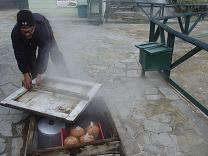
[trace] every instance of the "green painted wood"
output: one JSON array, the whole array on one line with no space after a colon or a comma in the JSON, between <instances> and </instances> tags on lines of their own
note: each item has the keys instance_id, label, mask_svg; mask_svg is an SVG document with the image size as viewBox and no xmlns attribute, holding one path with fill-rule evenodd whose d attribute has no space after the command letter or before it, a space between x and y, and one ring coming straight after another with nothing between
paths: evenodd
<instances>
[{"instance_id":1,"label":"green painted wood","mask_svg":"<svg viewBox=\"0 0 208 156\"><path fill-rule=\"evenodd\" d=\"M175 68L176 67L180 64L187 60L197 53L202 50L201 48L197 47L194 48L183 56L181 57L177 60L171 65L171 69Z\"/></svg>"},{"instance_id":2,"label":"green painted wood","mask_svg":"<svg viewBox=\"0 0 208 156\"><path fill-rule=\"evenodd\" d=\"M166 43L165 38L165 36L164 29L163 29L160 27L159 31L160 29L160 40L162 44L165 44Z\"/></svg>"},{"instance_id":3,"label":"green painted wood","mask_svg":"<svg viewBox=\"0 0 208 156\"><path fill-rule=\"evenodd\" d=\"M152 21L150 21L150 25L149 38L149 42L153 42L156 41L155 38L155 23Z\"/></svg>"},{"instance_id":4,"label":"green painted wood","mask_svg":"<svg viewBox=\"0 0 208 156\"><path fill-rule=\"evenodd\" d=\"M186 16L185 19L185 25L184 32L187 36L188 34L190 24L190 20L191 16Z\"/></svg>"},{"instance_id":5,"label":"green painted wood","mask_svg":"<svg viewBox=\"0 0 208 156\"><path fill-rule=\"evenodd\" d=\"M170 69L172 56L171 55L172 49L168 47L154 42L150 42L150 43L138 45L135 47L137 47L141 50L140 51L139 61L141 65L143 70L146 71L155 71L164 70L168 70Z\"/></svg>"},{"instance_id":6,"label":"green painted wood","mask_svg":"<svg viewBox=\"0 0 208 156\"><path fill-rule=\"evenodd\" d=\"M180 28L182 33L179 32L174 30L164 23L163 23L157 19L151 19L150 25L149 40L150 41L154 41L154 39L158 36L156 36L161 28L168 33L167 41L166 45L172 49L170 56L170 60L172 60L173 51L174 47L175 39L176 37L181 39L191 44L197 46L180 58L172 64L171 65L171 69L167 69L160 72L162 73L162 74L168 82L191 102L200 110L207 115L208 115L208 107L199 102L197 99L190 94L178 84L175 82L170 78L170 74L171 70L172 69L191 57L198 52L203 49L207 51L208 51L208 44L206 44L206 43L189 36L188 35L193 29L202 17L202 14L198 14L199 16L196 20L194 24L190 27L190 16L193 14L186 14L188 13L180 15L173 17L177 18L179 23ZM185 17L185 25L183 25L181 18L181 17ZM168 19L168 17L163 17L165 18L161 18L161 20ZM158 28L155 33L155 27L157 24ZM145 73L145 70L142 65L142 67Z\"/></svg>"},{"instance_id":7,"label":"green painted wood","mask_svg":"<svg viewBox=\"0 0 208 156\"><path fill-rule=\"evenodd\" d=\"M184 29L181 17L177 17L180 28L182 33L184 33Z\"/></svg>"},{"instance_id":8,"label":"green painted wood","mask_svg":"<svg viewBox=\"0 0 208 156\"><path fill-rule=\"evenodd\" d=\"M155 32L154 37L154 41L157 41L159 37L160 33L160 27L158 26ZM162 21L164 22L162 23L166 24L168 20L169 19L166 19Z\"/></svg>"},{"instance_id":9,"label":"green painted wood","mask_svg":"<svg viewBox=\"0 0 208 156\"><path fill-rule=\"evenodd\" d=\"M207 51L208 51L208 44L205 42L201 41L197 39L186 35L177 31L165 24L161 22L156 19L152 19L152 21L151 19L152 23L157 25L163 28L165 31L170 33L176 37L182 39L182 40L191 44L199 47Z\"/></svg>"},{"instance_id":10,"label":"green painted wood","mask_svg":"<svg viewBox=\"0 0 208 156\"><path fill-rule=\"evenodd\" d=\"M188 34L192 33L191 32L202 18L203 15L201 14L192 25L188 31Z\"/></svg>"}]
</instances>

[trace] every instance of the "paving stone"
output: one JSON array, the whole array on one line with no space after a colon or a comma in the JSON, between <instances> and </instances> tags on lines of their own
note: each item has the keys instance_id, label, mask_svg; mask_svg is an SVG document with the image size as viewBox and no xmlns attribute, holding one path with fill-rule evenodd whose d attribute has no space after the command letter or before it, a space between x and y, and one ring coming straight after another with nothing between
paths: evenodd
<instances>
[{"instance_id":1,"label":"paving stone","mask_svg":"<svg viewBox=\"0 0 208 156\"><path fill-rule=\"evenodd\" d=\"M146 118L145 113L141 112L141 113L134 114L132 115L135 120L137 121L144 120Z\"/></svg>"},{"instance_id":2,"label":"paving stone","mask_svg":"<svg viewBox=\"0 0 208 156\"><path fill-rule=\"evenodd\" d=\"M125 148L129 149L126 151L126 155L132 155L137 154L141 152L139 147L136 141L137 140L132 139L130 139L127 141L123 144L123 141L122 143L124 147L125 145Z\"/></svg>"},{"instance_id":3,"label":"paving stone","mask_svg":"<svg viewBox=\"0 0 208 156\"><path fill-rule=\"evenodd\" d=\"M175 147L177 151L181 151L180 147L178 145L177 136L173 134L170 134L170 136L175 144Z\"/></svg>"},{"instance_id":4,"label":"paving stone","mask_svg":"<svg viewBox=\"0 0 208 156\"><path fill-rule=\"evenodd\" d=\"M22 114L22 115L26 113L22 111L16 109L10 108L9 111L10 116L11 115L15 115Z\"/></svg>"},{"instance_id":5,"label":"paving stone","mask_svg":"<svg viewBox=\"0 0 208 156\"><path fill-rule=\"evenodd\" d=\"M123 60L120 60L121 63L131 63L137 61L134 59L127 59Z\"/></svg>"},{"instance_id":6,"label":"paving stone","mask_svg":"<svg viewBox=\"0 0 208 156\"><path fill-rule=\"evenodd\" d=\"M139 130L143 129L139 123L135 122L135 121L132 117L131 115L130 118L129 116L127 120L126 118L126 122L125 120L124 124L129 126L135 133Z\"/></svg>"},{"instance_id":7,"label":"paving stone","mask_svg":"<svg viewBox=\"0 0 208 156\"><path fill-rule=\"evenodd\" d=\"M186 103L182 100L175 100L171 102L171 106L172 104L173 106L178 108L184 115L185 117L190 119L193 123L195 126L193 127L196 127L197 126L200 131L200 132L203 136L204 139L208 140L208 135L206 135L208 127L207 122L205 122L205 120L199 116L198 115L198 114L194 112L190 105L191 105L190 103Z\"/></svg>"},{"instance_id":8,"label":"paving stone","mask_svg":"<svg viewBox=\"0 0 208 156\"><path fill-rule=\"evenodd\" d=\"M12 156L16 156L15 155L19 156L20 155L20 151L23 146L23 139L21 138L13 138L12 141Z\"/></svg>"},{"instance_id":9,"label":"paving stone","mask_svg":"<svg viewBox=\"0 0 208 156\"><path fill-rule=\"evenodd\" d=\"M192 153L192 155L199 155L200 152L200 156L206 156L208 152L208 143L204 141L204 138L202 138L201 134L197 134L194 130L188 130L190 131L186 131L183 135L179 135L177 138L178 145L180 148L182 152L187 153Z\"/></svg>"},{"instance_id":10,"label":"paving stone","mask_svg":"<svg viewBox=\"0 0 208 156\"><path fill-rule=\"evenodd\" d=\"M144 152L144 156L155 156L155 155L149 152Z\"/></svg>"},{"instance_id":11,"label":"paving stone","mask_svg":"<svg viewBox=\"0 0 208 156\"><path fill-rule=\"evenodd\" d=\"M6 145L5 140L4 140L0 138L0 153L4 152L4 151L6 147Z\"/></svg>"},{"instance_id":12,"label":"paving stone","mask_svg":"<svg viewBox=\"0 0 208 156\"><path fill-rule=\"evenodd\" d=\"M152 143L151 140L151 133L147 131L145 131L144 136L144 142L147 144L151 144Z\"/></svg>"},{"instance_id":13,"label":"paving stone","mask_svg":"<svg viewBox=\"0 0 208 156\"><path fill-rule=\"evenodd\" d=\"M133 62L127 63L127 67L128 71L130 69L137 69L138 71L138 65L135 61Z\"/></svg>"},{"instance_id":14,"label":"paving stone","mask_svg":"<svg viewBox=\"0 0 208 156\"><path fill-rule=\"evenodd\" d=\"M133 137L135 133L135 131L127 125L125 125L125 128L128 133Z\"/></svg>"},{"instance_id":15,"label":"paving stone","mask_svg":"<svg viewBox=\"0 0 208 156\"><path fill-rule=\"evenodd\" d=\"M25 126L25 124L23 123L22 123L15 125L15 127L16 132L15 136L22 137L22 133Z\"/></svg>"},{"instance_id":16,"label":"paving stone","mask_svg":"<svg viewBox=\"0 0 208 156\"><path fill-rule=\"evenodd\" d=\"M106 67L102 65L92 65L92 68L97 71L106 70L107 67Z\"/></svg>"},{"instance_id":17,"label":"paving stone","mask_svg":"<svg viewBox=\"0 0 208 156\"><path fill-rule=\"evenodd\" d=\"M120 156L120 154L106 154L104 155L97 155L100 156Z\"/></svg>"},{"instance_id":18,"label":"paving stone","mask_svg":"<svg viewBox=\"0 0 208 156\"><path fill-rule=\"evenodd\" d=\"M169 94L171 95L166 95L166 98L170 100L177 100L181 98L175 94Z\"/></svg>"},{"instance_id":19,"label":"paving stone","mask_svg":"<svg viewBox=\"0 0 208 156\"><path fill-rule=\"evenodd\" d=\"M11 56L7 54L3 55L0 57L0 60L1 64L7 64L9 62L15 62ZM4 52L5 50L4 54L5 53L7 52L8 54L8 50L5 49ZM11 70L8 72L11 73ZM1 66L1 65L0 64L0 66ZM0 67L0 69L1 69L1 68Z\"/></svg>"},{"instance_id":20,"label":"paving stone","mask_svg":"<svg viewBox=\"0 0 208 156\"><path fill-rule=\"evenodd\" d=\"M149 152L155 155L157 155L161 153L161 149L159 147L149 144L145 144L143 149L145 152Z\"/></svg>"},{"instance_id":21,"label":"paving stone","mask_svg":"<svg viewBox=\"0 0 208 156\"><path fill-rule=\"evenodd\" d=\"M134 114L138 114L143 113L144 114L146 109L147 108L145 108L148 102L143 100L139 101L137 101L132 108L132 113Z\"/></svg>"},{"instance_id":22,"label":"paving stone","mask_svg":"<svg viewBox=\"0 0 208 156\"><path fill-rule=\"evenodd\" d=\"M139 153L131 156L145 156L145 152L143 152Z\"/></svg>"},{"instance_id":23,"label":"paving stone","mask_svg":"<svg viewBox=\"0 0 208 156\"><path fill-rule=\"evenodd\" d=\"M172 88L163 87L159 87L159 89L166 98L170 100L176 100L181 98L178 96L177 95L173 90L170 89Z\"/></svg>"},{"instance_id":24,"label":"paving stone","mask_svg":"<svg viewBox=\"0 0 208 156\"><path fill-rule=\"evenodd\" d=\"M125 155L133 155L137 154L141 152L139 147L135 139L128 133L127 132L125 128L123 127L123 123L120 122L120 119L116 118L114 118L115 123L118 131L119 135L123 137L119 138L121 139L123 151L124 151Z\"/></svg>"},{"instance_id":25,"label":"paving stone","mask_svg":"<svg viewBox=\"0 0 208 156\"><path fill-rule=\"evenodd\" d=\"M128 70L127 73L127 77L132 78L138 77L139 75L138 71L136 70Z\"/></svg>"},{"instance_id":26,"label":"paving stone","mask_svg":"<svg viewBox=\"0 0 208 156\"><path fill-rule=\"evenodd\" d=\"M1 79L0 80L0 84L1 86L7 84L9 82L11 82L16 85L17 83L19 87L21 84L21 76L20 76L13 74L2 75L0 74Z\"/></svg>"},{"instance_id":27,"label":"paving stone","mask_svg":"<svg viewBox=\"0 0 208 156\"><path fill-rule=\"evenodd\" d=\"M13 73L13 72L11 68L11 65L9 64L2 64L0 61L0 73L4 75L4 74L8 74L6 75L11 74Z\"/></svg>"},{"instance_id":28,"label":"paving stone","mask_svg":"<svg viewBox=\"0 0 208 156\"><path fill-rule=\"evenodd\" d=\"M18 114L14 114L8 115L6 118L5 116L5 120L10 121L13 123L17 123L22 120L28 116L28 114L23 112L24 113Z\"/></svg>"},{"instance_id":29,"label":"paving stone","mask_svg":"<svg viewBox=\"0 0 208 156\"><path fill-rule=\"evenodd\" d=\"M0 99L2 99L4 97L3 92L3 90L2 92L0 88Z\"/></svg>"},{"instance_id":30,"label":"paving stone","mask_svg":"<svg viewBox=\"0 0 208 156\"><path fill-rule=\"evenodd\" d=\"M0 133L4 136L12 136L12 126L11 128L12 123L16 123L20 121L26 117L28 115L24 114L17 114L15 115L8 115L4 116L6 115L1 115L0 118Z\"/></svg>"},{"instance_id":31,"label":"paving stone","mask_svg":"<svg viewBox=\"0 0 208 156\"><path fill-rule=\"evenodd\" d=\"M186 156L181 152L177 151L176 156Z\"/></svg>"},{"instance_id":32,"label":"paving stone","mask_svg":"<svg viewBox=\"0 0 208 156\"><path fill-rule=\"evenodd\" d=\"M175 106L183 112L189 114L189 117L191 115L193 117L191 114L192 114L191 111L192 113L192 109L189 107L188 106L183 100L175 100L170 103L174 106Z\"/></svg>"},{"instance_id":33,"label":"paving stone","mask_svg":"<svg viewBox=\"0 0 208 156\"><path fill-rule=\"evenodd\" d=\"M1 89L6 97L7 96L9 95L18 89L17 87L9 83L7 84L6 84L2 86L1 85Z\"/></svg>"},{"instance_id":34,"label":"paving stone","mask_svg":"<svg viewBox=\"0 0 208 156\"><path fill-rule=\"evenodd\" d=\"M126 77L126 72L122 69L118 69L114 71L113 76L116 77Z\"/></svg>"},{"instance_id":35,"label":"paving stone","mask_svg":"<svg viewBox=\"0 0 208 156\"><path fill-rule=\"evenodd\" d=\"M138 131L134 136L134 137L137 141L139 146L143 146L145 143L144 134L146 133L142 130L143 131ZM141 147L140 149L142 149Z\"/></svg>"},{"instance_id":36,"label":"paving stone","mask_svg":"<svg viewBox=\"0 0 208 156\"><path fill-rule=\"evenodd\" d=\"M148 99L146 100L158 100L162 97L159 95L146 95L144 96Z\"/></svg>"},{"instance_id":37,"label":"paving stone","mask_svg":"<svg viewBox=\"0 0 208 156\"><path fill-rule=\"evenodd\" d=\"M171 119L171 118L170 114L166 113L162 113L164 114L159 114L151 117L147 119L149 119L155 121L161 122L164 123L170 123Z\"/></svg>"},{"instance_id":38,"label":"paving stone","mask_svg":"<svg viewBox=\"0 0 208 156\"><path fill-rule=\"evenodd\" d=\"M175 140L167 133L163 133L157 134L153 133L151 136L153 146L154 145L168 147L174 147L175 149L179 148L177 146L177 142L175 142Z\"/></svg>"},{"instance_id":39,"label":"paving stone","mask_svg":"<svg viewBox=\"0 0 208 156\"><path fill-rule=\"evenodd\" d=\"M124 68L126 68L126 64L118 62L119 63L115 63L115 67L118 68L126 69Z\"/></svg>"},{"instance_id":40,"label":"paving stone","mask_svg":"<svg viewBox=\"0 0 208 156\"><path fill-rule=\"evenodd\" d=\"M0 134L2 134L4 136L12 136L12 127L11 126L12 122L11 121L7 121L3 120L1 121L0 122Z\"/></svg>"},{"instance_id":41,"label":"paving stone","mask_svg":"<svg viewBox=\"0 0 208 156\"><path fill-rule=\"evenodd\" d=\"M146 119L144 122L144 129L151 132L159 133L172 132L172 126L171 128L169 124L157 122L158 121L148 120Z\"/></svg>"},{"instance_id":42,"label":"paving stone","mask_svg":"<svg viewBox=\"0 0 208 156\"><path fill-rule=\"evenodd\" d=\"M153 88L146 88L144 93L146 94L155 95L159 93L157 88L151 87Z\"/></svg>"},{"instance_id":43,"label":"paving stone","mask_svg":"<svg viewBox=\"0 0 208 156\"><path fill-rule=\"evenodd\" d=\"M160 92L162 92L162 94L166 95L175 94L173 90L170 89L172 88L166 87L159 87Z\"/></svg>"},{"instance_id":44,"label":"paving stone","mask_svg":"<svg viewBox=\"0 0 208 156\"><path fill-rule=\"evenodd\" d=\"M176 156L177 152L175 148L167 147L165 147L164 152L164 156Z\"/></svg>"},{"instance_id":45,"label":"paving stone","mask_svg":"<svg viewBox=\"0 0 208 156\"><path fill-rule=\"evenodd\" d=\"M11 109L3 106L0 106L0 115L8 115L10 110ZM0 120L1 120L1 119L0 118Z\"/></svg>"},{"instance_id":46,"label":"paving stone","mask_svg":"<svg viewBox=\"0 0 208 156\"><path fill-rule=\"evenodd\" d=\"M112 156L122 156L119 154L109 154ZM108 156L108 155L107 154L107 156Z\"/></svg>"}]
</instances>

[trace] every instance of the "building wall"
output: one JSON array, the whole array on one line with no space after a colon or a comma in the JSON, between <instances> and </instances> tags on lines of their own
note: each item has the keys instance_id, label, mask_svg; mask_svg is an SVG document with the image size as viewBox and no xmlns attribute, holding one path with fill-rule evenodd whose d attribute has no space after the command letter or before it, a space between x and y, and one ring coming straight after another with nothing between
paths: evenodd
<instances>
[{"instance_id":1,"label":"building wall","mask_svg":"<svg viewBox=\"0 0 208 156\"><path fill-rule=\"evenodd\" d=\"M78 4L81 5L87 5L87 0L78 0Z\"/></svg>"},{"instance_id":2,"label":"building wall","mask_svg":"<svg viewBox=\"0 0 208 156\"><path fill-rule=\"evenodd\" d=\"M56 6L58 5L56 4L57 0L29 0L29 4L30 10L32 10L34 12L38 12L48 16L78 16L78 11L77 7L64 8L60 8ZM87 5L87 0L78 0L78 4L84 4L86 3Z\"/></svg>"},{"instance_id":3,"label":"building wall","mask_svg":"<svg viewBox=\"0 0 208 156\"><path fill-rule=\"evenodd\" d=\"M0 0L0 9L9 9L16 8L23 9L28 8L28 0Z\"/></svg>"}]
</instances>

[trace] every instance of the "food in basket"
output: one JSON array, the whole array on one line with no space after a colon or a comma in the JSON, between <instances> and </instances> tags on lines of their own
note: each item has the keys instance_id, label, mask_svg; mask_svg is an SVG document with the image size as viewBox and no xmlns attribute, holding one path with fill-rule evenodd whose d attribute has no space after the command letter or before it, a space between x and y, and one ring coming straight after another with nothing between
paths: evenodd
<instances>
[{"instance_id":1,"label":"food in basket","mask_svg":"<svg viewBox=\"0 0 208 156\"><path fill-rule=\"evenodd\" d=\"M93 135L95 138L99 137L99 131L100 131L98 126L96 125L92 122L90 122L90 124L87 128L87 132L89 135Z\"/></svg>"},{"instance_id":2,"label":"food in basket","mask_svg":"<svg viewBox=\"0 0 208 156\"><path fill-rule=\"evenodd\" d=\"M84 135L85 133L85 131L82 127L78 126L76 127L71 129L70 131L70 135L78 138Z\"/></svg>"},{"instance_id":3,"label":"food in basket","mask_svg":"<svg viewBox=\"0 0 208 156\"><path fill-rule=\"evenodd\" d=\"M72 136L68 136L64 141L64 145L66 146L70 145L74 145L79 144L79 141L76 137Z\"/></svg>"},{"instance_id":4,"label":"food in basket","mask_svg":"<svg viewBox=\"0 0 208 156\"><path fill-rule=\"evenodd\" d=\"M91 135L87 133L86 134L80 137L80 142L83 143L93 142L95 140L94 136Z\"/></svg>"}]
</instances>

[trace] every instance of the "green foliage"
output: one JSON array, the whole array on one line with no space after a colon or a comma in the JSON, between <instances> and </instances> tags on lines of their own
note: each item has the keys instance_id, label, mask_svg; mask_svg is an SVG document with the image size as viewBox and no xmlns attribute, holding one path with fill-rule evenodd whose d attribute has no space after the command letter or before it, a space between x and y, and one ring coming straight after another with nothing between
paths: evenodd
<instances>
[{"instance_id":1,"label":"green foliage","mask_svg":"<svg viewBox=\"0 0 208 156\"><path fill-rule=\"evenodd\" d=\"M169 3L173 3L186 4L191 4L204 3L208 3L208 0L168 0L171 2Z\"/></svg>"},{"instance_id":2,"label":"green foliage","mask_svg":"<svg viewBox=\"0 0 208 156\"><path fill-rule=\"evenodd\" d=\"M178 5L175 7L175 11L180 13L189 12L202 12L207 11L207 6L194 6L188 5L190 6L185 6L182 4L208 4L208 0L169 0L170 3L176 4L180 4L182 5Z\"/></svg>"}]
</instances>

